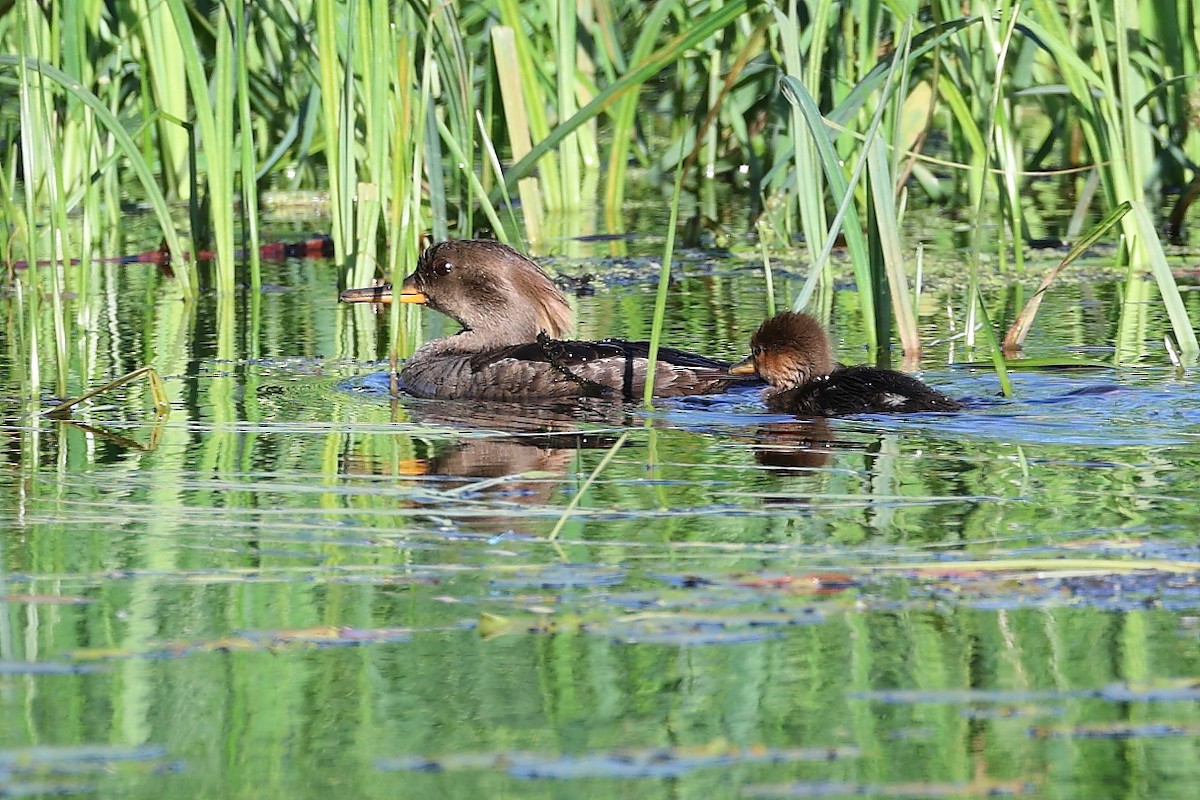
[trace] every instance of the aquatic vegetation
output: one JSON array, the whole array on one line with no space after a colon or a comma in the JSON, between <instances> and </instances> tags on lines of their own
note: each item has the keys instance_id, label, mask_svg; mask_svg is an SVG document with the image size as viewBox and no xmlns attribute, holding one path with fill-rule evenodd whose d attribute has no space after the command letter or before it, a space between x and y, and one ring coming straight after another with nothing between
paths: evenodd
<instances>
[{"instance_id":1,"label":"aquatic vegetation","mask_svg":"<svg viewBox=\"0 0 1200 800\"><path fill-rule=\"evenodd\" d=\"M337 256L355 280L415 255L416 239L406 231L472 234L482 213L499 236L525 238L537 250L578 226L541 217L590 205L586 189L606 164L605 228L619 232L628 157L657 173L684 164L687 186L702 194L715 178L732 179L750 198L787 198L783 212L769 212L777 239L802 230L813 257L840 232L846 234L870 329L877 327L865 286L901 282L893 229L911 193L982 216L994 206L1004 220L993 250L997 269L1024 263L1020 246L1040 224L1038 209L1022 196L1031 179L1072 168L1081 212L1097 199L1086 170L1098 175L1106 210L1128 199L1135 212L1123 223L1133 267L1153 270L1182 348L1193 349L1151 233L1159 185L1183 185L1200 140L1189 120L1195 91L1185 78L1199 60L1194 37L1167 48L1151 32L1186 29L1187 7L1143 4L1134 15L1120 2L1002 4L971 9L943 0L923 10L821 0L764 6L743 2L602 2L588 5L484 3L453 7L324 0L277 9L235 2L194 9L174 3L135 3L128 15L98 3L82 16L18 1L0 19L0 40L43 73L56 69L76 83L18 81L32 108L56 110L37 138L30 118L5 118L5 153L62 153L62 158L34 158L21 181L39 209L51 199L45 177L53 175L62 210L75 210L102 163L115 170L122 191L127 163L107 159L118 131L96 129L82 95L95 96L116 118L144 120L139 151L168 197L191 199L193 236L216 243L219 290L233 291L235 216L241 208L245 238L254 244L258 188L309 187L327 190ZM891 276L868 271L861 220L873 218ZM895 288L891 298L905 350L915 349L904 292ZM525 229L509 228L495 206L521 194ZM859 180L867 153L876 153L869 192ZM688 121L677 129L661 122L664 110ZM980 224L973 247L977 258L987 253ZM1076 237L1081 229L1040 231L1041 236ZM49 42L52 30L70 31L60 47ZM385 256L376 253L380 229L388 232ZM703 199L697 214L715 213L712 199ZM7 74L29 75L10 58ZM836 207L845 224L826 221Z\"/></svg>"}]
</instances>

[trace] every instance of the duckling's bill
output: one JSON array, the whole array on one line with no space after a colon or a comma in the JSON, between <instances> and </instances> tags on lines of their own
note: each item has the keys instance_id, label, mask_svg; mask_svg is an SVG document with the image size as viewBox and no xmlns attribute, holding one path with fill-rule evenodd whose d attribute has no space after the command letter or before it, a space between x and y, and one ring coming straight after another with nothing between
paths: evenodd
<instances>
[{"instance_id":1,"label":"duckling's bill","mask_svg":"<svg viewBox=\"0 0 1200 800\"><path fill-rule=\"evenodd\" d=\"M729 374L739 376L754 376L757 372L755 362L753 356L731 366L728 370Z\"/></svg>"},{"instance_id":2,"label":"duckling's bill","mask_svg":"<svg viewBox=\"0 0 1200 800\"><path fill-rule=\"evenodd\" d=\"M339 298L342 303L371 303L390 304L395 299L391 283L377 286L348 289L342 292ZM403 303L424 304L428 301L425 294L417 290L406 282L402 287L399 296L399 301Z\"/></svg>"}]
</instances>

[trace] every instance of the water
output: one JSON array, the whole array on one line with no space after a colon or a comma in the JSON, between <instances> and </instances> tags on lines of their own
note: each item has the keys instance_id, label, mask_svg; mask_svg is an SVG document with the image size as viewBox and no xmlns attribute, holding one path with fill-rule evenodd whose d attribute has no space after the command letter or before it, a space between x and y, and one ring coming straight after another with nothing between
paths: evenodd
<instances>
[{"instance_id":1,"label":"water","mask_svg":"<svg viewBox=\"0 0 1200 800\"><path fill-rule=\"evenodd\" d=\"M70 423L51 422L5 400L0 565L0 794L147 797L252 796L659 797L1192 797L1200 774L1198 520L1200 429L1192 371L1174 371L1154 338L1163 322L1150 315L1143 355L1118 369L1014 373L1015 399L1003 400L989 371L950 366L973 357L958 339L930 347L921 364L927 381L972 405L964 414L807 421L765 413L754 389L640 409L508 406L389 399L377 368L385 348L379 316L336 305L332 265L292 261L269 269L274 288L218 332L210 298L189 309L147 289L148 267L110 267L98 277L87 340L95 383L151 360L165 376L174 411L156 426L140 386L97 401ZM739 358L764 309L756 262L688 257L672 296L669 344ZM1043 306L1027 350L1061 359L1105 358L1116 324L1110 283L1056 287ZM650 264L560 260L562 272L597 276L577 302L581 336L646 336L653 299ZM828 296L841 358L861 361L863 338L851 290ZM956 289L941 287L923 303L923 340L948 340ZM552 540L549 534L623 434L628 435ZM4 393L15 397L15 364L6 361ZM800 285L792 276L779 281L782 298ZM428 334L453 329L429 314Z\"/></svg>"}]
</instances>

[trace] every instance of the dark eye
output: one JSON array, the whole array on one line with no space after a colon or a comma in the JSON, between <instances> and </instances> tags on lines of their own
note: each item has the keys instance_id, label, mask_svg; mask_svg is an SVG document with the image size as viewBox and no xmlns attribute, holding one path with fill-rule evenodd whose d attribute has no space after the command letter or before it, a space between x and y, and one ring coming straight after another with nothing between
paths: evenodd
<instances>
[{"instance_id":1,"label":"dark eye","mask_svg":"<svg viewBox=\"0 0 1200 800\"><path fill-rule=\"evenodd\" d=\"M763 349L761 346L754 346L751 350L753 357L758 357L762 355Z\"/></svg>"},{"instance_id":2,"label":"dark eye","mask_svg":"<svg viewBox=\"0 0 1200 800\"><path fill-rule=\"evenodd\" d=\"M449 274L453 269L453 264L445 259L433 262L433 271L438 277L443 277Z\"/></svg>"}]
</instances>

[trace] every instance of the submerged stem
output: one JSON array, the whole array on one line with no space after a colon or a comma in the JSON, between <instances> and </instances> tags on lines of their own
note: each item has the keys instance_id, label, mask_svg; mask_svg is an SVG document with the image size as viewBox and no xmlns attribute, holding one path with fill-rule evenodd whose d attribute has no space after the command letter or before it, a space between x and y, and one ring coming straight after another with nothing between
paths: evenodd
<instances>
[{"instance_id":1,"label":"submerged stem","mask_svg":"<svg viewBox=\"0 0 1200 800\"><path fill-rule=\"evenodd\" d=\"M584 494L610 462L629 437L630 432L627 431L621 435L607 452L567 505L553 528L546 538L552 542L556 539L572 513L578 506Z\"/></svg>"}]
</instances>

